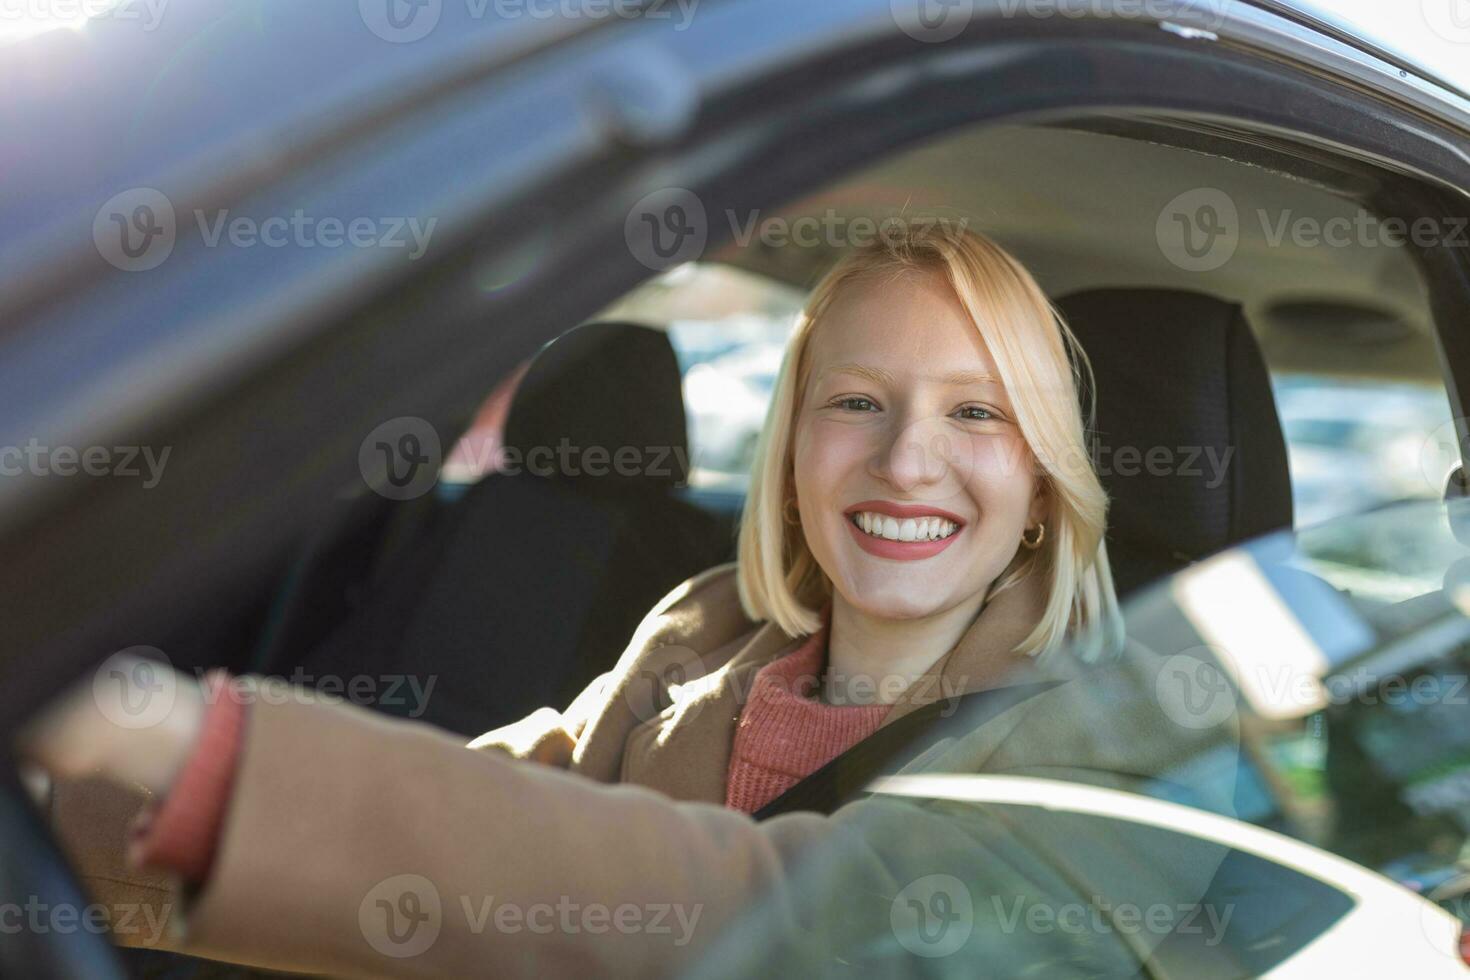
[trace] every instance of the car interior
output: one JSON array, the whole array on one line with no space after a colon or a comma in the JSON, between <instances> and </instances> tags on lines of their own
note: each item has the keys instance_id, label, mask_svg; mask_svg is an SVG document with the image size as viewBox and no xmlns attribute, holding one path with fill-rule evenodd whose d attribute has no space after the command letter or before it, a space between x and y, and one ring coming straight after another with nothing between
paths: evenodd
<instances>
[{"instance_id":1,"label":"car interior","mask_svg":"<svg viewBox=\"0 0 1470 980\"><path fill-rule=\"evenodd\" d=\"M1292 482L1272 377L1291 372L1439 386L1434 329L1419 271L1405 249L1362 244L1322 250L1271 237L1280 221L1352 219L1360 205L1316 185L1193 146L1174 146L1118 135L1095 123L1091 127L1005 126L964 131L894 156L773 216L786 220L834 214L843 221L907 213L963 217L1013 250L1033 269L1088 355L1095 382L1094 446L1167 446L1177 464L1168 474L1098 461L1111 504L1109 552L1120 596L1238 542L1293 525ZM397 502L360 490L341 501L336 517L295 555L248 661L252 669L285 675L416 673L437 678L436 696L426 706L382 705L383 710L424 710L424 719L470 736L549 704L564 704L616 659L645 609L697 570L732 559L742 492L727 482L714 490L691 484L688 468L676 474L632 479L493 474L469 487L447 483L421 500ZM681 446L697 468L701 447L690 445L678 357L669 340L670 318L720 325L743 313L738 290L669 286L667 276L637 289L606 312L635 322L593 321L570 330L541 350L513 395L502 438L507 445ZM1153 224L1162 202L1195 187L1220 188L1240 203L1242 232L1235 258L1215 273L1191 271L1167 260ZM827 246L763 248L758 241L716 252L709 262L801 293L839 254ZM554 601L556 630L537 639L535 657L516 656ZM1204 464L1233 452L1220 474Z\"/></svg>"},{"instance_id":2,"label":"car interior","mask_svg":"<svg viewBox=\"0 0 1470 980\"><path fill-rule=\"evenodd\" d=\"M287 601L264 642L255 669L265 673L352 676L365 673L386 676L430 671L440 685L424 705L396 705L448 730L475 735L551 704L565 704L615 661L643 614L677 583L730 558L734 542L726 523L675 495L675 485L687 482L689 456L679 370L666 333L632 323L586 324L547 345L518 384L505 425L504 442L527 458L537 446L654 447L664 461L594 476L574 467L520 467L515 473L493 473L449 501L430 495L402 503L367 493L344 503L341 529L325 534L302 555Z\"/></svg>"},{"instance_id":3,"label":"car interior","mask_svg":"<svg viewBox=\"0 0 1470 980\"><path fill-rule=\"evenodd\" d=\"M534 37L441 32L380 73L361 47L315 51L312 30L275 34L266 15L219 72L200 45L168 66L174 92L114 129L91 104L78 116L58 94L47 131L95 115L97 142L60 141L74 159L57 172L192 178L202 200L277 213L304 205L442 214L442 243L413 268L306 248L225 261L190 238L146 281L103 269L91 241L69 252L25 228L14 295L5 297L12 434L128 435L183 447L168 482L145 496L116 481L7 480L6 541L27 559L6 564L12 729L109 651L147 642L183 671L218 667L286 676L432 679L433 698L365 702L470 736L569 698L615 662L648 608L693 573L733 557L750 446L778 344L806 293L848 242L767 241L765 224L852 227L894 216L966 221L1017 255L1080 339L1094 374L1094 447L1165 446L1176 463L1230 455L1225 473L1099 468L1112 504L1107 544L1120 594L1147 601L1149 584L1258 535L1404 497L1470 496L1464 474L1429 456L1424 431L1460 412L1466 367L1464 248L1405 247L1379 222L1463 213L1464 107L1390 57L1270 3L1247 5L1229 31L1091 18L988 22L948 46L897 36L882 2L845 12L838 5L716 4L688 32L651 38L641 22L549 24ZM1269 802L1238 817L1355 858L1436 901L1437 873L1470 855L1459 813L1406 814L1383 801L1431 766L1464 765L1465 742L1442 737L1464 714L1394 718L1356 708L1262 721L1238 790ZM625 476L485 468L403 501L378 494L352 465L362 434L387 418L430 418L446 450L462 435L517 450L565 443L658 449L671 464ZM633 253L624 221L634 200L677 180L711 206L709 246L695 262L657 271ZM0 807L9 842L5 885L80 902L73 879L20 786L8 783ZM1247 948L1273 963L1338 911L1317 896L1250 903ZM1165 246L1172 204L1194 197L1237 210L1228 260L1205 268ZM1438 575L1413 604L1383 592L1381 638L1462 621L1470 609ZM96 950L51 935L0 946L0 973L30 959L109 976ZM1431 407L1393 436L1355 425L1383 397L1411 389ZM1305 446L1287 398L1309 389L1312 427L1366 440L1356 458ZM134 972L167 977L250 973L147 952L127 961ZM105 143L117 131L162 138L177 118L188 136L163 149ZM33 211L48 217L96 189L42 187ZM1308 489L1384 477L1361 494L1304 507ZM229 107L259 114L240 121L209 103L231 86ZM1439 666L1463 673L1465 643L1457 641ZM1282 756L1336 753L1288 770ZM129 79L128 46L106 75ZM1245 960L1222 965L1221 975L1255 974ZM311 89L309 110L285 96Z\"/></svg>"}]
</instances>

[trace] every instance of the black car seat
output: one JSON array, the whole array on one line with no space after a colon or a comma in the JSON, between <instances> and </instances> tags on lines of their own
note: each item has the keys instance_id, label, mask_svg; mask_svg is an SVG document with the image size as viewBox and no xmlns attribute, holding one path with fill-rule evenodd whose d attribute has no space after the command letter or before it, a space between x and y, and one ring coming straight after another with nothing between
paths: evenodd
<instances>
[{"instance_id":1,"label":"black car seat","mask_svg":"<svg viewBox=\"0 0 1470 980\"><path fill-rule=\"evenodd\" d=\"M732 557L734 542L720 521L677 497L676 488L688 481L689 455L680 370L665 332L622 322L580 326L552 342L537 355L516 391L504 430L509 472L491 474L455 500L409 522L400 544L387 548L387 565L341 623L308 651L276 640L260 666L269 673L286 674L299 667L307 681L324 676L381 678L412 677L416 685L401 683L395 697L374 705L384 711L418 717L461 734L476 735L546 705L561 706L616 661L641 619L660 598L686 578ZM363 547L344 549L366 561Z\"/></svg>"},{"instance_id":2,"label":"black car seat","mask_svg":"<svg viewBox=\"0 0 1470 980\"><path fill-rule=\"evenodd\" d=\"M1100 289L1071 294L1056 303L1092 363L1096 386L1095 460L1110 498L1108 548L1119 595L1246 539L1293 525L1293 507L1286 447L1265 362L1240 305L1192 291L1156 289Z\"/></svg>"}]
</instances>

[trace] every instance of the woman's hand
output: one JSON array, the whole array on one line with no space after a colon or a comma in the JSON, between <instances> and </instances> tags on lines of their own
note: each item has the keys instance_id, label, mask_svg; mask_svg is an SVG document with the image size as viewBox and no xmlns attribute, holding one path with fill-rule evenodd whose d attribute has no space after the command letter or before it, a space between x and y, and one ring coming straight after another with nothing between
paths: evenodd
<instances>
[{"instance_id":1,"label":"woman's hand","mask_svg":"<svg viewBox=\"0 0 1470 980\"><path fill-rule=\"evenodd\" d=\"M164 663L125 652L107 659L91 676L64 694L23 730L18 745L23 758L46 769L53 777L76 778L97 775L120 783L140 785L154 794L165 794L195 745L207 703L199 682Z\"/></svg>"}]
</instances>

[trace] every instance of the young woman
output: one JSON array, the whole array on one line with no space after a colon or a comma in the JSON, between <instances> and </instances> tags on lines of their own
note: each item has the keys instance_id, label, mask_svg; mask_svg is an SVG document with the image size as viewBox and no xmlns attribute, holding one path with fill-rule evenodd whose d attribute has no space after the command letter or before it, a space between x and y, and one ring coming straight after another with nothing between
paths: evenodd
<instances>
[{"instance_id":1,"label":"young woman","mask_svg":"<svg viewBox=\"0 0 1470 980\"><path fill-rule=\"evenodd\" d=\"M1117 639L1117 609L1102 541L1107 501L1087 455L1080 392L1087 362L1030 274L991 240L943 225L890 238L852 254L820 283L790 341L754 469L735 565L714 569L680 586L646 617L617 666L561 712L546 709L464 747L431 728L293 696L245 678L200 685L178 676L172 711L149 729L118 729L94 691L54 710L28 740L30 755L63 777L94 773L147 788L156 800L134 843L134 864L182 881L190 902L171 941L190 952L283 969L327 972L556 974L558 970L661 975L685 962L753 903L790 910L792 929L817 913L797 900L801 858L846 839L859 894L882 896L881 916L906 875L954 865L940 817L894 802L858 801L829 817L796 812L758 823L751 815L864 738L931 703L1035 677L1065 678ZM1017 731L1053 732L1089 711L1055 688L927 760L947 772L1012 771L1032 765L1084 765L1076 738L1018 738ZM519 908L683 908L688 932L591 927L585 919L507 930L483 901L488 895ZM841 918L843 896L829 896L831 917Z\"/></svg>"}]
</instances>

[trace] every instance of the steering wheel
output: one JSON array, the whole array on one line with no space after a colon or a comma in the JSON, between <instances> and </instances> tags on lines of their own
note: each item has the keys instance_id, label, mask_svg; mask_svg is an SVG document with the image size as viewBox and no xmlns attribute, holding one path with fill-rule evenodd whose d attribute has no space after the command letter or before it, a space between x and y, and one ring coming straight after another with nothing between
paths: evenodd
<instances>
[{"instance_id":1,"label":"steering wheel","mask_svg":"<svg viewBox=\"0 0 1470 980\"><path fill-rule=\"evenodd\" d=\"M105 980L126 980L127 976L110 941L102 934L87 928L85 911L90 903L45 826L10 760L0 755L0 897L0 928L6 933L0 944L0 977L101 978ZM65 918L58 922L59 910L68 910Z\"/></svg>"}]
</instances>

